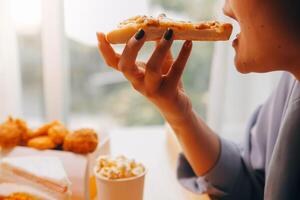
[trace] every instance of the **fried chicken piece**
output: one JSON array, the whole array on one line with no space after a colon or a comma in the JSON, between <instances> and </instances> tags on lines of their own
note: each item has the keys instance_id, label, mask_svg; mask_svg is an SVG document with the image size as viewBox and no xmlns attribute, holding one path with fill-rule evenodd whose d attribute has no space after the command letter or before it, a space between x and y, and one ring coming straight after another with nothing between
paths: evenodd
<instances>
[{"instance_id":1,"label":"fried chicken piece","mask_svg":"<svg viewBox=\"0 0 300 200\"><path fill-rule=\"evenodd\" d=\"M31 135L33 131L28 127L26 122L24 120L20 119L19 120L18 118L14 120L14 123L18 126L21 131L21 144L24 145L25 145L30 138Z\"/></svg>"},{"instance_id":2,"label":"fried chicken piece","mask_svg":"<svg viewBox=\"0 0 300 200\"><path fill-rule=\"evenodd\" d=\"M30 147L41 150L51 149L55 148L56 145L55 144L51 139L49 136L40 136L33 138L28 141L27 146Z\"/></svg>"},{"instance_id":3,"label":"fried chicken piece","mask_svg":"<svg viewBox=\"0 0 300 200\"><path fill-rule=\"evenodd\" d=\"M11 117L9 117L5 122L0 125L0 146L4 148L11 148L20 144L22 137L22 136L24 133L25 129L23 129L25 127L24 123L21 127L21 124L18 123L22 121L16 120L15 120ZM24 124L24 127L23 126Z\"/></svg>"},{"instance_id":4,"label":"fried chicken piece","mask_svg":"<svg viewBox=\"0 0 300 200\"><path fill-rule=\"evenodd\" d=\"M69 134L69 130L63 125L54 125L56 126L52 126L48 131L48 135L51 139L56 145L60 145L63 144L65 137Z\"/></svg>"},{"instance_id":5,"label":"fried chicken piece","mask_svg":"<svg viewBox=\"0 0 300 200\"><path fill-rule=\"evenodd\" d=\"M29 194L25 193L17 192L19 193L14 193L8 196L3 198L3 200L40 200L42 199L33 196Z\"/></svg>"},{"instance_id":6,"label":"fried chicken piece","mask_svg":"<svg viewBox=\"0 0 300 200\"><path fill-rule=\"evenodd\" d=\"M60 122L56 120L57 121L53 121L45 124L39 128L33 131L31 135L31 139L32 138L40 136L44 136L48 135L48 133L49 129L53 127L58 125L62 125L61 122Z\"/></svg>"},{"instance_id":7,"label":"fried chicken piece","mask_svg":"<svg viewBox=\"0 0 300 200\"><path fill-rule=\"evenodd\" d=\"M97 134L93 129L89 129L85 128L84 129L80 129L75 131L72 133L68 134L65 138L63 145L63 150L81 154L85 154L93 152L96 148L98 144L98 139Z\"/></svg>"}]
</instances>

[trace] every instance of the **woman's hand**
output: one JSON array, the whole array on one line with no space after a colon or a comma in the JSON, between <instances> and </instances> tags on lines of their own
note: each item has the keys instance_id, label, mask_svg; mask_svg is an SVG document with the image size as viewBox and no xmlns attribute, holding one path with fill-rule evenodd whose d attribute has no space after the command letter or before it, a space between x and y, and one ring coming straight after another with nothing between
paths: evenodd
<instances>
[{"instance_id":1,"label":"woman's hand","mask_svg":"<svg viewBox=\"0 0 300 200\"><path fill-rule=\"evenodd\" d=\"M182 86L181 79L182 74L190 54L192 47L192 41L185 41L179 54L175 61L173 59L170 49L173 42L173 33L172 29L168 29L161 40L157 42L157 45L152 55L147 63L136 61L137 56L144 43L147 36L142 29L134 35L127 43L121 55L116 53L106 39L103 33L98 33L99 49L106 63L113 68L123 73L126 78L130 81L134 89L141 93L157 106L167 120L176 121L183 119L187 113L191 111L191 104L189 99L185 94Z\"/></svg>"},{"instance_id":2,"label":"woman's hand","mask_svg":"<svg viewBox=\"0 0 300 200\"><path fill-rule=\"evenodd\" d=\"M220 152L220 147L218 138L201 119L192 110L190 100L185 94L182 86L181 79L182 74L190 54L192 47L192 42L187 40L184 44L176 60L173 60L170 49L173 41L173 32L170 28L164 35L164 37L159 41L155 50L147 63L137 62L136 59L139 51L143 46L146 37L145 33L142 29L128 41L122 55L115 53L113 49L107 41L103 33L98 34L99 46L100 51L107 64L117 70L122 72L131 83L134 88L146 97L157 106L166 119L170 124L175 132L187 158L196 174L200 176L210 170L215 164Z\"/></svg>"}]
</instances>

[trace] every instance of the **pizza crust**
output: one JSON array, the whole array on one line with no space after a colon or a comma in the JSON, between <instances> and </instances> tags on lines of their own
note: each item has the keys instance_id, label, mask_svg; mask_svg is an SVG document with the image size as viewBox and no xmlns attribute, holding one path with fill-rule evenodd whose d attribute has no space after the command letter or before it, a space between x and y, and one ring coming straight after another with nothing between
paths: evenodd
<instances>
[{"instance_id":1,"label":"pizza crust","mask_svg":"<svg viewBox=\"0 0 300 200\"><path fill-rule=\"evenodd\" d=\"M221 41L228 40L232 32L232 25L228 23L222 23L214 21L212 22L207 22L195 23L179 21L175 21L168 18L164 15L161 15L157 18L145 16L137 16L121 22L118 28L106 34L106 38L110 43L115 44L122 44L127 42L135 33L141 29L143 29L145 32L146 41L155 41L160 39L168 28L172 28L174 32L173 40L182 40L205 41Z\"/></svg>"}]
</instances>

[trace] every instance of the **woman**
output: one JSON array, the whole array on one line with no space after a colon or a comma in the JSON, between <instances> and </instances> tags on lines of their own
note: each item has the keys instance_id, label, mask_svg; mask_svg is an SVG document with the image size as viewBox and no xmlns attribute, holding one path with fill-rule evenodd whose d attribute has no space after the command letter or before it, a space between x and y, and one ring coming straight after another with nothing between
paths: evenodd
<instances>
[{"instance_id":1,"label":"woman","mask_svg":"<svg viewBox=\"0 0 300 200\"><path fill-rule=\"evenodd\" d=\"M192 48L192 41L185 41L178 57L173 61L170 50L173 40L173 32L170 28L161 40L147 63L136 62L137 55L145 41L145 34L142 29L136 35L130 39L121 55L116 54L105 38L105 34L99 34L99 48L108 65L122 72L136 90L142 94L154 104L172 127L184 151L184 155L181 155L178 170L178 178L184 186L196 192L207 192L212 198L237 200L264 199L271 200L300 199L298 190L300 181L300 158L297 154L300 143L300 53L300 3L296 0L227 0L224 6L224 13L238 22L242 31L234 41L233 46L236 52L235 63L237 70L242 73L257 72L267 72L279 70L286 71L283 76L277 88L266 102L256 110L250 121L245 144L240 149L236 145L217 136L193 110L191 103L182 86L181 77Z\"/></svg>"}]
</instances>

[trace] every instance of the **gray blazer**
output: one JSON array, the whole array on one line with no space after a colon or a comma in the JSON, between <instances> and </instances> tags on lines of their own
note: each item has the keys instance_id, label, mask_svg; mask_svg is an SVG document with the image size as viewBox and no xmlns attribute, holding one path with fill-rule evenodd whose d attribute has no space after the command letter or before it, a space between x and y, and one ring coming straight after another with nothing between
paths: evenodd
<instances>
[{"instance_id":1,"label":"gray blazer","mask_svg":"<svg viewBox=\"0 0 300 200\"><path fill-rule=\"evenodd\" d=\"M209 194L213 199L228 200L293 200L300 199L300 104L300 83L290 74L284 73L277 88L265 103L256 110L250 120L246 134L245 142L240 145L235 144L220 137L221 145L221 153L217 164L204 177L196 177L191 167L182 153L179 158L178 169L177 173L179 181L182 185L193 192Z\"/></svg>"}]
</instances>

